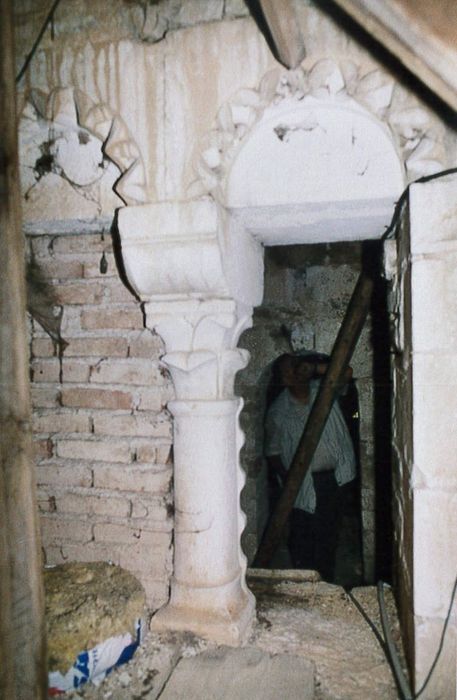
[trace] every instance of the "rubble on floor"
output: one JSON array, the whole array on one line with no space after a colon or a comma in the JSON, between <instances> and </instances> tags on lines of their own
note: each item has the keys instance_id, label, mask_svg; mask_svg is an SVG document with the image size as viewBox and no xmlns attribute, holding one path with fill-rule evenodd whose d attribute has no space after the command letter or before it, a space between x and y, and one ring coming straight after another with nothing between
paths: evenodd
<instances>
[{"instance_id":1,"label":"rubble on floor","mask_svg":"<svg viewBox=\"0 0 457 700\"><path fill-rule=\"evenodd\" d=\"M397 700L398 694L391 670L378 641L372 631L343 588L320 581L310 572L251 572L247 582L257 597L257 622L247 643L244 659L246 664L253 653L261 668L266 655L275 658L279 655L290 657L283 668L288 669L289 679L293 683L292 668L300 665L295 659L301 659L314 666L314 690L308 697L319 700ZM185 633L158 634L149 632L130 663L112 672L99 688L89 684L67 694L68 699L83 698L90 700L167 700L179 675L186 678L186 700L201 700L201 667L208 668L208 659L227 658L227 649ZM382 635L375 587L354 588L352 592ZM386 600L394 639L401 652L399 625L392 591L387 589ZM246 685L246 695L237 695L241 699L266 698L260 683L257 695ZM220 687L220 695L210 696L216 698L231 698L236 696L225 694L225 688ZM283 697L290 697L288 687L284 687ZM182 659L188 659L181 669L178 662ZM195 687L191 682L194 673Z\"/></svg>"},{"instance_id":2,"label":"rubble on floor","mask_svg":"<svg viewBox=\"0 0 457 700\"><path fill-rule=\"evenodd\" d=\"M103 562L89 563L65 563L45 570L44 575L48 668L51 689L65 689L94 676L103 677L104 671L118 662L121 656L128 659L127 649L133 654L139 639L139 629L146 612L144 591L138 580L131 574L120 567Z\"/></svg>"}]
</instances>

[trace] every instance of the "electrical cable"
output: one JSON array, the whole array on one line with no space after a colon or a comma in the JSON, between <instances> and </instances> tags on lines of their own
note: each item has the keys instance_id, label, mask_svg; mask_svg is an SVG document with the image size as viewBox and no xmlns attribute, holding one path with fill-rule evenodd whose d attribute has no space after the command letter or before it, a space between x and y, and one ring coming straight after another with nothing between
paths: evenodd
<instances>
[{"instance_id":1,"label":"electrical cable","mask_svg":"<svg viewBox=\"0 0 457 700\"><path fill-rule=\"evenodd\" d=\"M351 601L357 609L371 629L382 649L386 655L386 645L382 637L375 624L368 615L365 611L362 606L352 593L350 590L346 589L345 591Z\"/></svg>"},{"instance_id":2,"label":"electrical cable","mask_svg":"<svg viewBox=\"0 0 457 700\"><path fill-rule=\"evenodd\" d=\"M377 587L378 601L382 626L384 634L386 655L390 664L399 690L403 700L413 700L413 696L408 679L406 677L401 666L399 658L392 636L387 613L384 596L384 582L379 581Z\"/></svg>"},{"instance_id":3,"label":"electrical cable","mask_svg":"<svg viewBox=\"0 0 457 700\"><path fill-rule=\"evenodd\" d=\"M35 53L47 27L49 23L52 19L60 0L54 0L54 1L48 13L37 37L30 51L25 60L23 65L15 79L15 83L19 83L26 71Z\"/></svg>"},{"instance_id":4,"label":"electrical cable","mask_svg":"<svg viewBox=\"0 0 457 700\"><path fill-rule=\"evenodd\" d=\"M388 662L392 669L397 686L401 695L401 700L417 700L425 690L433 674L444 646L445 637L451 616L452 609L457 591L457 577L455 578L449 605L442 631L437 651L428 673L421 687L417 693L413 694L410 688L409 683L403 672L396 648L391 634L389 622L385 604L384 593L384 582L379 581L377 585L381 621L383 628L385 640L383 640L376 627L376 626L350 591L346 591L350 599L361 614L375 635L386 656Z\"/></svg>"}]
</instances>

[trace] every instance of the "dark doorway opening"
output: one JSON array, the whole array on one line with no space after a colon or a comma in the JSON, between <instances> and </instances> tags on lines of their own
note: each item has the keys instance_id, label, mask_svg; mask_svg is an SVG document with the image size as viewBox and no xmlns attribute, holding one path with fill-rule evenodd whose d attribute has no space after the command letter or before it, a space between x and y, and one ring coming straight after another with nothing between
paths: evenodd
<instances>
[{"instance_id":1,"label":"dark doorway opening","mask_svg":"<svg viewBox=\"0 0 457 700\"><path fill-rule=\"evenodd\" d=\"M379 242L362 242L275 247L265 249L265 295L263 304L255 311L253 328L245 332L240 344L251 352L251 364L237 378L237 393L245 399L245 408L241 417L241 425L246 435L246 442L241 454L241 461L248 478L242 497L242 507L247 516L247 526L242 538L242 545L249 561L253 560L270 508L270 489L262 455L264 418L270 365L279 354L303 349L329 354L360 271L370 269L376 280L370 315L352 360L354 378L345 397L340 398L341 407L345 414L357 457L357 478L352 488L342 521L335 574L335 582L348 587L373 582L379 578L389 581L391 576L392 525L391 521L390 404L391 386L390 377L389 328L385 284L380 274L382 246ZM272 568L289 568L288 550L282 546L271 563Z\"/></svg>"}]
</instances>

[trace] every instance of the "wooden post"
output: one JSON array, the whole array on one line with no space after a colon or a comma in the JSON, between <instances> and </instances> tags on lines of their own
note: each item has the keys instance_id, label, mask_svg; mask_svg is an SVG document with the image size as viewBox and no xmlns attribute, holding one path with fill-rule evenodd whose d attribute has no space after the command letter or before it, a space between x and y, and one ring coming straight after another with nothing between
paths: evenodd
<instances>
[{"instance_id":1,"label":"wooden post","mask_svg":"<svg viewBox=\"0 0 457 700\"><path fill-rule=\"evenodd\" d=\"M328 369L322 381L289 471L282 493L268 525L253 565L261 568L267 566L278 546L282 532L292 509L299 490L307 473L341 383L342 378L347 368L367 315L369 309L373 285L372 279L362 272L359 278L350 301L346 314L333 348Z\"/></svg>"},{"instance_id":2,"label":"wooden post","mask_svg":"<svg viewBox=\"0 0 457 700\"><path fill-rule=\"evenodd\" d=\"M286 67L290 69L296 69L304 59L306 54L303 38L298 22L294 6L292 0L259 0L259 4L273 41L278 60Z\"/></svg>"},{"instance_id":3,"label":"wooden post","mask_svg":"<svg viewBox=\"0 0 457 700\"><path fill-rule=\"evenodd\" d=\"M26 305L24 248L21 227L18 169L12 14L9 0L0 0L0 249L2 253L2 268L0 277L0 546L0 697L6 700L42 700L46 698L47 675L44 634L41 564L37 523L38 519L31 451L30 405L26 329Z\"/></svg>"}]
</instances>

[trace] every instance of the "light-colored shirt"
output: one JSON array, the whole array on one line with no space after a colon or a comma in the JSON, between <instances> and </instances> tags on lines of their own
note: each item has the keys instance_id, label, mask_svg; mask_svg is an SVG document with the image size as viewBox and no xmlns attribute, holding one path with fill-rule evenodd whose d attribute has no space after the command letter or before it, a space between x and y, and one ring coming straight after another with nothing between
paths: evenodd
<instances>
[{"instance_id":1,"label":"light-colored shirt","mask_svg":"<svg viewBox=\"0 0 457 700\"><path fill-rule=\"evenodd\" d=\"M356 475L355 457L351 438L339 405L336 400L331 410L309 469L301 486L293 507L314 513L316 506L316 496L311 472L334 470L337 483L341 486L353 480ZM310 384L310 401L305 404L296 400L287 389L283 390L271 405L267 415L265 427L265 456L279 455L285 468L289 469L296 451L319 387L319 382L313 380Z\"/></svg>"}]
</instances>

